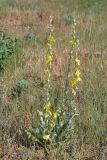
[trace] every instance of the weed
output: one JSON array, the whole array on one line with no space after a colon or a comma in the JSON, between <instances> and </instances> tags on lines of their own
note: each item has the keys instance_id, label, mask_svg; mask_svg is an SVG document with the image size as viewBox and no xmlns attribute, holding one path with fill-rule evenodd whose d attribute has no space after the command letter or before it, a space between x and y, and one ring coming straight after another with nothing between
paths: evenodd
<instances>
[{"instance_id":1,"label":"weed","mask_svg":"<svg viewBox=\"0 0 107 160\"><path fill-rule=\"evenodd\" d=\"M40 105L37 110L37 117L38 121L37 124L34 124L35 128L32 132L27 130L26 129L26 133L28 137L33 143L37 142L43 145L47 152L50 146L54 147L60 143L64 143L69 139L71 138L74 132L75 124L75 117L78 115L75 100L76 99L71 97L75 97L78 84L81 78L80 77L81 73L79 68L80 64L80 61L77 54L79 49L79 42L75 35L75 29L76 23L74 20L73 31L73 35L68 44L70 45L70 52L68 53L69 59L67 69L63 96L61 100L60 99L61 103L60 106L57 102L55 107L52 101L53 101L54 97L51 98L50 92L51 94L51 92L54 88L51 83L52 79L52 64L54 59L55 53L56 55L54 48L56 40L53 34L52 16L51 18L50 16L49 31L49 36L47 41L48 55L46 58L46 63L47 67L46 72L47 76L46 93L46 98L44 106L40 107ZM74 63L74 71L73 76L70 81L69 77L69 73L71 72L71 59L73 59ZM69 100L69 105L68 103Z\"/></svg>"},{"instance_id":2,"label":"weed","mask_svg":"<svg viewBox=\"0 0 107 160\"><path fill-rule=\"evenodd\" d=\"M24 40L29 43L35 43L33 44L37 43L41 43L40 40L40 38L36 35L34 33L30 33L24 36Z\"/></svg>"},{"instance_id":3,"label":"weed","mask_svg":"<svg viewBox=\"0 0 107 160\"><path fill-rule=\"evenodd\" d=\"M18 96L17 97L21 96L21 94L22 92L27 90L29 88L30 84L29 82L25 80L22 80L18 82L12 91L12 96L14 97Z\"/></svg>"},{"instance_id":4,"label":"weed","mask_svg":"<svg viewBox=\"0 0 107 160\"><path fill-rule=\"evenodd\" d=\"M0 31L0 72L4 70L4 65L6 65L8 63L9 59L11 56L13 54L17 53L20 47L20 44L18 39L13 37L6 32L4 31Z\"/></svg>"},{"instance_id":5,"label":"weed","mask_svg":"<svg viewBox=\"0 0 107 160\"><path fill-rule=\"evenodd\" d=\"M26 0L1 0L2 2L6 2L6 5L1 4L1 16L4 15L6 6L6 13L10 9L14 9L18 8L18 15L12 12L4 19L0 19L0 25L16 34L20 34L19 30L24 33L29 25L31 28L31 33L24 39L23 50L18 56L14 55L11 58L11 63L7 64L5 75L1 79L1 85L5 84L7 97L6 98L8 103L6 105L0 105L0 121L1 119L0 127L2 134L0 136L0 159L29 159L48 159L45 156L44 149L49 152L48 158L49 160L86 159L105 159L107 158L102 156L106 149L107 131L107 79L107 59L106 54L107 50L106 45L107 38L106 33L107 23L106 12L107 0L92 0L88 1L84 0L68 0L54 1L54 2L47 0L42 1ZM46 32L45 26L47 25L47 18L50 13L55 17L53 23L55 27L55 31L50 38L51 43L54 43L52 47L49 43L46 49L45 42L42 48L37 42L35 46L35 37L31 35L36 32L44 43L45 36L40 36ZM25 79L33 82L28 94L26 94L26 89L22 89L18 96L21 97L12 99L8 96L13 85L16 82L20 82L20 79ZM28 22L28 12L30 13L32 9L34 14L40 13L39 21L36 15L33 21ZM12 26L14 20L17 21L17 16L21 22L25 18L27 18L27 22L25 22L25 27L19 24L19 25ZM74 28L69 26L72 23L74 27L72 16L77 17L79 24ZM75 38L72 30L77 31L77 33L81 42L81 50L78 51L79 42L75 32ZM15 138L18 140L14 142L14 137L17 136L17 132L21 135ZM31 10L29 11L23 15L23 11L19 10ZM33 157L28 150L37 156ZM12 138L10 135L10 128L11 126ZM22 145L26 146L26 150L24 152L24 148ZM8 141L9 146L3 141ZM68 124L71 118L70 125L70 129ZM59 22L59 19L63 21L63 23ZM60 18L61 13L63 13L62 17ZM50 51L54 51L52 55ZM35 149L39 151L35 153ZM76 49L72 50L73 46ZM28 144L31 144L30 149ZM12 139L12 146L10 142ZM32 42L34 45L30 45ZM16 146L18 142L18 148ZM2 140L2 145L1 142L1 136ZM24 129L24 134L22 134ZM34 148L31 146L33 144Z\"/></svg>"},{"instance_id":6,"label":"weed","mask_svg":"<svg viewBox=\"0 0 107 160\"><path fill-rule=\"evenodd\" d=\"M70 25L74 23L74 19L75 20L73 16L69 15L66 15L62 16L62 19L66 25Z\"/></svg>"}]
</instances>

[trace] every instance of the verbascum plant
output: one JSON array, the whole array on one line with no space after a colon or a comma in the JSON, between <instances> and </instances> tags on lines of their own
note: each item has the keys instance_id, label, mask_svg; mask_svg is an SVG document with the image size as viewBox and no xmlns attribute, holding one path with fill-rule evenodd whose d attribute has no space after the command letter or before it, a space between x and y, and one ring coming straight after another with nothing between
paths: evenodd
<instances>
[{"instance_id":1,"label":"verbascum plant","mask_svg":"<svg viewBox=\"0 0 107 160\"><path fill-rule=\"evenodd\" d=\"M47 44L48 54L46 57L46 62L45 60L46 65L46 69L45 71L47 75L46 96L46 98L45 103L43 107L38 109L37 112L39 122L38 123L36 127L35 133L32 134L27 131L27 135L31 137L29 137L31 140L33 136L34 143L36 141L37 141L42 144L42 145L46 147L48 143L52 143L53 139L55 139L55 129L54 131L56 124L57 120L60 114L60 108L57 107L55 110L54 107L51 102L50 98L50 94L49 92L51 88L51 82L52 64L55 52L53 48L55 44L56 40L53 34L52 18L50 15L49 30L49 35L47 40Z\"/></svg>"},{"instance_id":2,"label":"verbascum plant","mask_svg":"<svg viewBox=\"0 0 107 160\"><path fill-rule=\"evenodd\" d=\"M45 60L46 66L47 79L46 92L46 97L45 104L41 107L39 106L37 110L37 124L35 124L35 128L33 132L32 133L27 131L26 132L28 136L34 143L38 142L43 145L47 151L47 148L53 146L51 147L56 146L62 142L66 143L72 136L74 129L75 124L74 119L78 114L77 115L76 110L75 108L75 113L72 108L75 107L76 109L76 105L74 104L75 100L76 90L77 92L79 81L80 83L81 77L80 79L81 73L79 68L80 66L80 61L78 57L79 44L79 40L76 38L75 31L76 22L74 20L73 31L73 35L69 42L70 47L69 58L66 75L64 89L64 95L62 100L61 98L62 104L56 104L58 105L54 106L55 104L52 103L52 99L54 99L54 97L50 97L50 93L51 91L54 87L51 82L52 80L52 65L55 53L55 49L54 48L56 41L55 36L54 38L53 32L52 17L50 17L49 30L49 35L47 40L47 44L48 54L46 57L46 62ZM73 71L71 79L70 77L69 79L69 73L71 73L71 63L75 64L72 70ZM70 100L70 102L68 105L68 100Z\"/></svg>"},{"instance_id":3,"label":"verbascum plant","mask_svg":"<svg viewBox=\"0 0 107 160\"><path fill-rule=\"evenodd\" d=\"M55 45L56 40L53 34L53 28L52 21L53 21L51 16L50 15L49 28L48 26L49 30L49 34L47 42L48 54L46 58L47 70L46 70L48 75L46 76L48 77L47 81L48 85L47 90L47 103L49 100L49 91L50 87L51 75L52 63L55 53L54 49L53 48L54 44Z\"/></svg>"},{"instance_id":4,"label":"verbascum plant","mask_svg":"<svg viewBox=\"0 0 107 160\"><path fill-rule=\"evenodd\" d=\"M81 76L80 65L80 60L78 56L79 48L79 40L80 39L76 38L76 22L74 19L73 32L73 36L69 42L71 49L72 58L74 62L74 71L75 69L73 77L72 76L71 81L72 91L73 95L76 95L76 90L78 89L78 85L81 80Z\"/></svg>"},{"instance_id":5,"label":"verbascum plant","mask_svg":"<svg viewBox=\"0 0 107 160\"><path fill-rule=\"evenodd\" d=\"M49 34L47 42L48 54L46 58L46 62L47 68L46 73L47 71L47 97L46 104L44 106L44 114L45 116L44 121L46 126L45 127L45 128L48 127L46 131L44 129L43 137L44 141L48 141L49 140L51 135L51 131L54 127L55 125L53 120L55 117L53 112L52 114L52 105L50 101L50 96L49 92L51 87L51 76L52 64L55 52L53 48L53 47L55 44L56 40L53 34L53 28L52 21L53 21L51 16L50 15L49 28L48 26L49 30Z\"/></svg>"},{"instance_id":6,"label":"verbascum plant","mask_svg":"<svg viewBox=\"0 0 107 160\"><path fill-rule=\"evenodd\" d=\"M68 53L68 63L66 71L65 83L64 88L64 92L62 104L63 111L66 106L68 99L70 99L71 103L71 107L73 102L74 104L76 93L78 89L79 82L81 81L81 77L80 64L80 60L78 56L79 48L79 40L76 36L76 22L74 18L73 28L72 26L73 31L72 35L73 36L69 39L68 44L70 48L70 51ZM69 106L68 108L68 113L69 111Z\"/></svg>"}]
</instances>

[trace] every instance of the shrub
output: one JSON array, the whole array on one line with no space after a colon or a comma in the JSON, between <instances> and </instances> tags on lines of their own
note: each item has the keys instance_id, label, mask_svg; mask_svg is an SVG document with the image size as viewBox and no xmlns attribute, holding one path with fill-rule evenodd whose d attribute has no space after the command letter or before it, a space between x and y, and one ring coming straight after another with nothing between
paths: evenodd
<instances>
[{"instance_id":1,"label":"shrub","mask_svg":"<svg viewBox=\"0 0 107 160\"><path fill-rule=\"evenodd\" d=\"M63 15L62 18L63 22L67 25L70 25L74 23L75 19L73 16L69 15Z\"/></svg>"},{"instance_id":2,"label":"shrub","mask_svg":"<svg viewBox=\"0 0 107 160\"><path fill-rule=\"evenodd\" d=\"M25 34L24 39L25 41L30 43L34 43L39 42L39 38L33 33L30 33L26 35Z\"/></svg>"},{"instance_id":3,"label":"shrub","mask_svg":"<svg viewBox=\"0 0 107 160\"><path fill-rule=\"evenodd\" d=\"M20 47L20 43L18 39L12 36L6 32L4 31L0 31L0 72L4 70L4 65L8 63L9 59L12 54L17 53Z\"/></svg>"},{"instance_id":4,"label":"shrub","mask_svg":"<svg viewBox=\"0 0 107 160\"><path fill-rule=\"evenodd\" d=\"M19 81L13 89L12 94L13 98L14 97L18 96L19 97L23 91L26 91L26 88L27 90L30 85L30 83L29 82L25 80L20 80L22 81Z\"/></svg>"}]
</instances>

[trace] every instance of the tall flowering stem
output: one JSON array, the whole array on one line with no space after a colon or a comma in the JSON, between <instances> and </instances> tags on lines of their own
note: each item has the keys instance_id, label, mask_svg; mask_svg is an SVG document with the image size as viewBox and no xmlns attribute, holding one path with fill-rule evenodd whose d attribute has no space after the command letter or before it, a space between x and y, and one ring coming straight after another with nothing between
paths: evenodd
<instances>
[{"instance_id":1,"label":"tall flowering stem","mask_svg":"<svg viewBox=\"0 0 107 160\"><path fill-rule=\"evenodd\" d=\"M69 41L70 51L68 53L69 58L68 60L68 64L66 72L65 85L64 91L63 102L63 109L65 109L66 104L68 97L69 91L72 90L72 97L75 97L78 87L79 82L81 81L81 77L79 76L81 76L80 65L80 59L78 58L79 46L79 41L77 37L76 36L76 22L74 18L73 31L73 32L72 36ZM71 64L73 64L72 73L71 72ZM73 102L74 98L72 98L71 103ZM71 79L70 77L71 75Z\"/></svg>"},{"instance_id":2,"label":"tall flowering stem","mask_svg":"<svg viewBox=\"0 0 107 160\"><path fill-rule=\"evenodd\" d=\"M72 94L72 98L71 102L72 110L74 115L77 115L77 106L75 102L75 97L77 93L78 87L79 84L81 80L81 76L80 65L81 64L78 54L80 49L79 48L79 40L76 36L76 22L74 19L73 31L73 35L69 42L71 49L71 56L74 66L74 72L72 74L71 81L70 79Z\"/></svg>"},{"instance_id":3,"label":"tall flowering stem","mask_svg":"<svg viewBox=\"0 0 107 160\"><path fill-rule=\"evenodd\" d=\"M74 19L73 31L73 35L70 41L69 42L71 49L71 55L73 56L71 56L74 63L74 71L73 75L71 79L71 84L72 92L75 97L76 94L77 89L78 91L78 85L81 80L81 77L80 64L81 63L79 57L78 58L78 53L80 49L79 48L79 40L76 36L76 22Z\"/></svg>"},{"instance_id":4,"label":"tall flowering stem","mask_svg":"<svg viewBox=\"0 0 107 160\"><path fill-rule=\"evenodd\" d=\"M48 56L46 58L47 69L48 77L47 81L48 85L47 94L47 102L49 102L49 93L50 85L51 75L52 63L55 52L54 53L53 47L56 41L55 37L53 35L53 23L52 25L53 21L51 16L50 15L49 28L48 26L49 30L49 34L47 42L48 54Z\"/></svg>"},{"instance_id":5,"label":"tall flowering stem","mask_svg":"<svg viewBox=\"0 0 107 160\"><path fill-rule=\"evenodd\" d=\"M55 53L53 48L55 44L56 40L54 36L53 35L53 23L52 25L53 21L51 15L49 21L49 27L48 25L49 31L49 33L47 41L48 55L46 56L46 60L47 70L46 68L47 74L47 96L46 103L43 108L44 109L44 113L42 114L43 122L40 123L46 126L45 127L45 128L43 132L43 138L46 143L49 140L51 140L51 133L55 125L54 119L57 119L58 114L57 112L53 113L52 110L52 105L50 99L50 93L49 93L51 86L51 80L52 64L54 56Z\"/></svg>"}]
</instances>

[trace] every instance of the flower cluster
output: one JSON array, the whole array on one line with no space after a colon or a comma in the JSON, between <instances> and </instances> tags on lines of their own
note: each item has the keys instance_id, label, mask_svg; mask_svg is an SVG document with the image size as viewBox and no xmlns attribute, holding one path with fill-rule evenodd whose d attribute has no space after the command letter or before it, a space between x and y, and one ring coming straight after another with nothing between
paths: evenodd
<instances>
[{"instance_id":1,"label":"flower cluster","mask_svg":"<svg viewBox=\"0 0 107 160\"><path fill-rule=\"evenodd\" d=\"M81 77L81 72L79 68L77 67L80 66L80 61L77 57L75 60L75 64L76 68L75 75L71 80L71 83L72 87L76 87L81 80L80 75Z\"/></svg>"},{"instance_id":2,"label":"flower cluster","mask_svg":"<svg viewBox=\"0 0 107 160\"><path fill-rule=\"evenodd\" d=\"M55 54L55 52L53 51L53 47L56 41L56 38L55 40L54 36L51 35L51 31L48 38L48 40L47 45L49 53L48 57L47 55L46 64L48 64L51 68L52 60L53 62L53 58Z\"/></svg>"},{"instance_id":3,"label":"flower cluster","mask_svg":"<svg viewBox=\"0 0 107 160\"><path fill-rule=\"evenodd\" d=\"M54 36L51 35L51 32L50 35L49 34L47 45L49 50L52 50L52 48L56 41L54 37Z\"/></svg>"},{"instance_id":4,"label":"flower cluster","mask_svg":"<svg viewBox=\"0 0 107 160\"><path fill-rule=\"evenodd\" d=\"M72 92L75 96L76 92L77 88L78 90L78 85L81 80L81 72L79 68L81 63L79 58L78 57L79 46L79 42L78 37L77 39L75 35L76 33L75 29L76 25L76 22L74 22L74 27L73 25L74 34L72 39L71 37L71 40L69 42L71 49L71 55L75 50L75 54L72 56L74 60L75 70L75 71L74 75L71 79Z\"/></svg>"},{"instance_id":5,"label":"flower cluster","mask_svg":"<svg viewBox=\"0 0 107 160\"><path fill-rule=\"evenodd\" d=\"M50 15L49 29L49 36L47 41L48 53L49 51L48 55L49 54L46 59L46 65L47 63L50 67L51 69L51 63L52 63L55 52L54 53L53 47L55 44L56 40L54 36L53 35L53 29L52 22L52 18Z\"/></svg>"},{"instance_id":6,"label":"flower cluster","mask_svg":"<svg viewBox=\"0 0 107 160\"><path fill-rule=\"evenodd\" d=\"M55 54L54 52L51 52L50 55L47 56L46 63L47 64L51 66L53 59L53 58Z\"/></svg>"},{"instance_id":7,"label":"flower cluster","mask_svg":"<svg viewBox=\"0 0 107 160\"><path fill-rule=\"evenodd\" d=\"M78 48L79 41L74 35L73 37L69 42L70 46L73 48Z\"/></svg>"},{"instance_id":8,"label":"flower cluster","mask_svg":"<svg viewBox=\"0 0 107 160\"><path fill-rule=\"evenodd\" d=\"M50 15L49 28L49 36L47 41L48 55L46 58L47 70L48 75L47 76L47 87L48 85L47 90L47 102L49 102L49 91L50 87L51 75L51 71L52 63L55 53L53 49L53 47L55 44L56 40L54 36L53 35L53 29L52 22L52 18Z\"/></svg>"},{"instance_id":9,"label":"flower cluster","mask_svg":"<svg viewBox=\"0 0 107 160\"><path fill-rule=\"evenodd\" d=\"M45 106L44 104L43 111L38 110L38 113L41 118L40 117L41 121L41 128L43 128L43 137L42 137L45 142L47 141L54 136L55 136L55 128L57 125L57 121L60 116L61 112L60 108L59 108L54 111L53 108L53 107L49 101Z\"/></svg>"}]
</instances>

